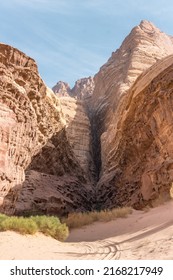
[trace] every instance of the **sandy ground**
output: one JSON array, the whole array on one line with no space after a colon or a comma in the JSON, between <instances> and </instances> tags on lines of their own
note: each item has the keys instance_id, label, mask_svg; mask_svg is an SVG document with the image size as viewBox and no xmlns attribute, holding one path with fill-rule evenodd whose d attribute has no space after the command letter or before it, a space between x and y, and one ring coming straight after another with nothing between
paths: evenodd
<instances>
[{"instance_id":1,"label":"sandy ground","mask_svg":"<svg viewBox=\"0 0 173 280\"><path fill-rule=\"evenodd\" d=\"M23 236L14 232L0 232L0 260L43 259L61 260L74 259L78 260L87 259L91 260L94 259L98 260L101 259L142 259L173 259L173 200L167 203L156 208L152 209L147 212L139 211L134 211L128 218L120 219L105 223L98 222L80 229L73 230L65 243L61 243L49 237L39 234L32 236L29 235Z\"/></svg>"}]
</instances>

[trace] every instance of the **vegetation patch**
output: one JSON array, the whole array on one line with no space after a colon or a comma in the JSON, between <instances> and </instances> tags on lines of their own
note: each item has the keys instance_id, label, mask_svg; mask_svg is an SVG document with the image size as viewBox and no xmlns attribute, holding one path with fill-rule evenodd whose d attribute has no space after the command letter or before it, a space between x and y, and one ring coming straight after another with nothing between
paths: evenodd
<instances>
[{"instance_id":1,"label":"vegetation patch","mask_svg":"<svg viewBox=\"0 0 173 280\"><path fill-rule=\"evenodd\" d=\"M103 210L99 212L96 211L84 213L70 213L67 218L63 219L63 220L70 229L75 228L79 228L85 225L88 225L93 223L97 221L106 222L119 218L126 218L133 211L131 207L124 207L122 208L117 208L110 210Z\"/></svg>"},{"instance_id":2,"label":"vegetation patch","mask_svg":"<svg viewBox=\"0 0 173 280\"><path fill-rule=\"evenodd\" d=\"M23 217L9 216L2 214L0 214L0 231L3 231L10 230L18 232L22 234L35 234L36 232L40 232L44 234L52 237L58 240L63 241L67 238L69 233L68 228L65 224L61 223L59 219L57 217L51 216L39 216Z\"/></svg>"}]
</instances>

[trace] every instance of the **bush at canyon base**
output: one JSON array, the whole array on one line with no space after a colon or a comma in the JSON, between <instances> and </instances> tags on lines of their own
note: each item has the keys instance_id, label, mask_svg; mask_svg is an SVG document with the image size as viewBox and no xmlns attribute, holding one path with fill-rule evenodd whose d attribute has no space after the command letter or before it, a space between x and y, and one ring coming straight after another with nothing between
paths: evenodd
<instances>
[{"instance_id":1,"label":"bush at canyon base","mask_svg":"<svg viewBox=\"0 0 173 280\"><path fill-rule=\"evenodd\" d=\"M48 235L58 240L63 241L68 237L68 227L64 224L61 223L57 217L51 216L41 216L21 217L15 217L17 216L10 217L3 214L0 214L0 231L12 230L18 232L22 234L35 234L36 232L40 232L46 235Z\"/></svg>"}]
</instances>

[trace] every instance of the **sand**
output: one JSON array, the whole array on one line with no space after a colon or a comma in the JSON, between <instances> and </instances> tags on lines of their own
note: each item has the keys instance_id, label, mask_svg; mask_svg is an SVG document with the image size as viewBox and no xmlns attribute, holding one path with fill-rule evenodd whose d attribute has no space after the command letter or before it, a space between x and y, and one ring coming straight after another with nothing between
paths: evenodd
<instances>
[{"instance_id":1,"label":"sand","mask_svg":"<svg viewBox=\"0 0 173 280\"><path fill-rule=\"evenodd\" d=\"M84 259L93 260L125 259L129 260L140 259L146 259L150 260L154 259L173 260L173 201L169 201L163 205L149 210L150 211L133 211L133 213L126 218L121 218L107 223L98 222L80 229L72 230L66 242L62 243L50 237L45 236L41 234L37 234L33 236L28 235L24 236L14 232L0 232L0 260L42 260L46 259L51 260L71 260L69 259L82 260Z\"/></svg>"}]
</instances>

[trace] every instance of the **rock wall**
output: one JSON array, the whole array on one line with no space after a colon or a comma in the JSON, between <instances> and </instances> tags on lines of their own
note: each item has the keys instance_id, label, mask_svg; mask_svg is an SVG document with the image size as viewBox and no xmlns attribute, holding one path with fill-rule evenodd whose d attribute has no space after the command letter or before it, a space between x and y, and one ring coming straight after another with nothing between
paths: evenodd
<instances>
[{"instance_id":1,"label":"rock wall","mask_svg":"<svg viewBox=\"0 0 173 280\"><path fill-rule=\"evenodd\" d=\"M23 185L25 178L25 170L35 170L50 175L61 176L66 173L70 175L73 171L74 180L79 180L78 185L82 184L83 189L86 182L84 173L70 146L64 129L66 123L61 110L59 99L54 95L52 91L45 86L38 73L37 67L34 61L18 50L4 44L0 44L0 139L0 194L1 210L7 212L15 212L17 208L18 197L22 191ZM15 201L13 207L9 204ZM31 175L30 179L33 184L33 179ZM38 185L38 179L34 182ZM32 208L27 210L32 212Z\"/></svg>"},{"instance_id":2,"label":"rock wall","mask_svg":"<svg viewBox=\"0 0 173 280\"><path fill-rule=\"evenodd\" d=\"M94 83L94 79L91 77L79 79L71 90L68 84L60 81L52 88L55 93L60 99L63 114L67 124L66 127L66 131L69 142L75 155L78 160L80 165L83 169L87 178L93 183L96 179L95 164L93 160L93 148L92 125L92 119L90 119L90 108L89 103L95 87Z\"/></svg>"},{"instance_id":3,"label":"rock wall","mask_svg":"<svg viewBox=\"0 0 173 280\"><path fill-rule=\"evenodd\" d=\"M52 88L53 91L58 97L69 96L71 95L71 91L70 87L67 83L60 81Z\"/></svg>"},{"instance_id":4,"label":"rock wall","mask_svg":"<svg viewBox=\"0 0 173 280\"><path fill-rule=\"evenodd\" d=\"M151 201L157 198L159 194L168 195L173 181L173 147L172 143L173 135L173 112L172 108L173 100L173 56L169 56L154 65L147 71L143 75L139 77L131 89L129 90L128 95L124 101L124 108L123 112L119 118L116 133L116 137L109 139L107 143L108 159L109 164L107 166L109 172L102 177L98 185L98 191L100 194L100 203L106 207L129 205L139 208L147 204ZM113 147L112 151L109 147Z\"/></svg>"},{"instance_id":5,"label":"rock wall","mask_svg":"<svg viewBox=\"0 0 173 280\"><path fill-rule=\"evenodd\" d=\"M117 51L113 53L111 57L105 65L101 67L101 68L94 78L95 82L95 89L93 93L91 102L92 106L92 116L95 128L97 126L96 146L99 147L95 156L96 158L100 158L98 163L100 175L101 178L104 174L109 172L109 153L114 153L114 147L108 144L116 137L117 129L117 124L124 108L123 104L127 94L129 94L129 90L139 75L144 71L161 59L173 53L173 44L171 38L162 32L151 23L146 21L142 21L139 26L135 27L127 37ZM111 165L114 165L113 161Z\"/></svg>"},{"instance_id":6,"label":"rock wall","mask_svg":"<svg viewBox=\"0 0 173 280\"><path fill-rule=\"evenodd\" d=\"M0 141L1 152L0 156L1 160L1 203L8 190L15 185L21 183L24 179L24 170L31 160L31 156L37 152L45 143L47 139L54 133L54 131L62 129L62 125L59 102L54 97L55 102L48 96L46 87L38 74L35 62L30 58L26 56L21 52L7 45L1 44L0 47L0 71L1 75L0 80L0 126L1 130ZM48 110L48 114L46 117L47 121L44 124L45 117L44 112ZM52 123L56 124L53 126L49 125ZM50 113L50 107L53 109ZM58 122L55 121L57 118Z\"/></svg>"},{"instance_id":7,"label":"rock wall","mask_svg":"<svg viewBox=\"0 0 173 280\"><path fill-rule=\"evenodd\" d=\"M65 96L69 97L73 97L76 99L81 100L85 100L90 97L92 96L95 86L93 77L89 77L85 78L82 78L76 81L74 87L71 89L69 85L65 82L59 81L52 89L55 94L59 97L63 97Z\"/></svg>"},{"instance_id":8,"label":"rock wall","mask_svg":"<svg viewBox=\"0 0 173 280\"><path fill-rule=\"evenodd\" d=\"M92 96L95 86L94 79L93 77L89 77L87 78L83 78L76 81L74 86L71 91L71 95L79 100L85 100Z\"/></svg>"},{"instance_id":9,"label":"rock wall","mask_svg":"<svg viewBox=\"0 0 173 280\"><path fill-rule=\"evenodd\" d=\"M94 167L92 159L92 146L91 131L90 122L85 110L83 101L74 99L75 98L67 97L63 97L65 98L60 98L62 110L63 113L67 124L66 127L66 131L68 140L75 155L78 160L80 165L83 169L85 173L87 178L89 178L91 182L92 181L94 180Z\"/></svg>"}]
</instances>

